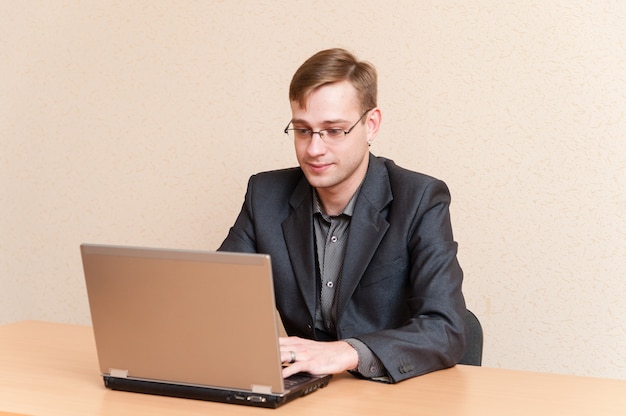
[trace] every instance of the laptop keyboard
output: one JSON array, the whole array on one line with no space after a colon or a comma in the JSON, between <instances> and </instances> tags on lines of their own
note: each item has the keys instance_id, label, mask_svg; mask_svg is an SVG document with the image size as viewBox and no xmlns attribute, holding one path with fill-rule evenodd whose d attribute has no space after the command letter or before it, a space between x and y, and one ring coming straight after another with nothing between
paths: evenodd
<instances>
[{"instance_id":1,"label":"laptop keyboard","mask_svg":"<svg viewBox=\"0 0 626 416\"><path fill-rule=\"evenodd\" d=\"M302 373L298 373L284 379L284 385L286 389L291 389L305 382L309 381L312 377L309 375Z\"/></svg>"}]
</instances>

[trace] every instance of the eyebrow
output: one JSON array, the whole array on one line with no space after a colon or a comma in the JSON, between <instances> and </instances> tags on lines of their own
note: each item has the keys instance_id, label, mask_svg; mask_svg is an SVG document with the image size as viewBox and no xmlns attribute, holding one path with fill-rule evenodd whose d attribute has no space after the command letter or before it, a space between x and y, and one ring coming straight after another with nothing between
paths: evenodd
<instances>
[{"instance_id":1,"label":"eyebrow","mask_svg":"<svg viewBox=\"0 0 626 416\"><path fill-rule=\"evenodd\" d=\"M326 120L321 123L323 125L328 125L342 123L349 123L349 121L344 119L336 119L334 120ZM304 124L309 125L308 121L307 121L303 119L292 119L291 122L293 124Z\"/></svg>"}]
</instances>

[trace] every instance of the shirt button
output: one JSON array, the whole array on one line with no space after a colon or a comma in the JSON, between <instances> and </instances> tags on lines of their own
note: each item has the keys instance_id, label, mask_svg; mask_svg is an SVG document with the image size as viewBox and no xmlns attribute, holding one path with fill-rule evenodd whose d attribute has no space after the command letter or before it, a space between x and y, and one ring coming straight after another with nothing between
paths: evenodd
<instances>
[{"instance_id":1,"label":"shirt button","mask_svg":"<svg viewBox=\"0 0 626 416\"><path fill-rule=\"evenodd\" d=\"M326 284L326 285L328 288L332 288L334 287L334 283L332 281L328 281Z\"/></svg>"},{"instance_id":2,"label":"shirt button","mask_svg":"<svg viewBox=\"0 0 626 416\"><path fill-rule=\"evenodd\" d=\"M332 236L331 238L331 242L332 242L334 243L338 241L338 238L336 236Z\"/></svg>"}]
</instances>

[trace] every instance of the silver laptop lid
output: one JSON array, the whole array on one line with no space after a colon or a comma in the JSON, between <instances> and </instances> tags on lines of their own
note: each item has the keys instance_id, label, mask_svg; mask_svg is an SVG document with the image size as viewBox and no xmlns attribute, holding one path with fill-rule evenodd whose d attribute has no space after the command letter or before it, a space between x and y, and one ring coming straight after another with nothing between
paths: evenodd
<instances>
[{"instance_id":1,"label":"silver laptop lid","mask_svg":"<svg viewBox=\"0 0 626 416\"><path fill-rule=\"evenodd\" d=\"M101 374L182 384L279 394L284 392L281 368L270 259L268 255L140 248L82 244L81 251L91 314Z\"/></svg>"}]
</instances>

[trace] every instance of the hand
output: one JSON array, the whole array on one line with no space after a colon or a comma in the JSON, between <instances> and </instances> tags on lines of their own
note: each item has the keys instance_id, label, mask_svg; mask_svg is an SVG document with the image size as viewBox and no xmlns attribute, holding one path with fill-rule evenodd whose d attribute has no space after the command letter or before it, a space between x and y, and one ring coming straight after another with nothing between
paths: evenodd
<instances>
[{"instance_id":1,"label":"hand","mask_svg":"<svg viewBox=\"0 0 626 416\"><path fill-rule=\"evenodd\" d=\"M316 375L331 374L335 374L354 369L358 366L358 355L355 349L344 341L323 342L310 340L297 337L280 337L279 341L282 363L289 363L292 359L292 351L295 356L296 361L283 369L283 377L287 377L299 372L305 372Z\"/></svg>"}]
</instances>

